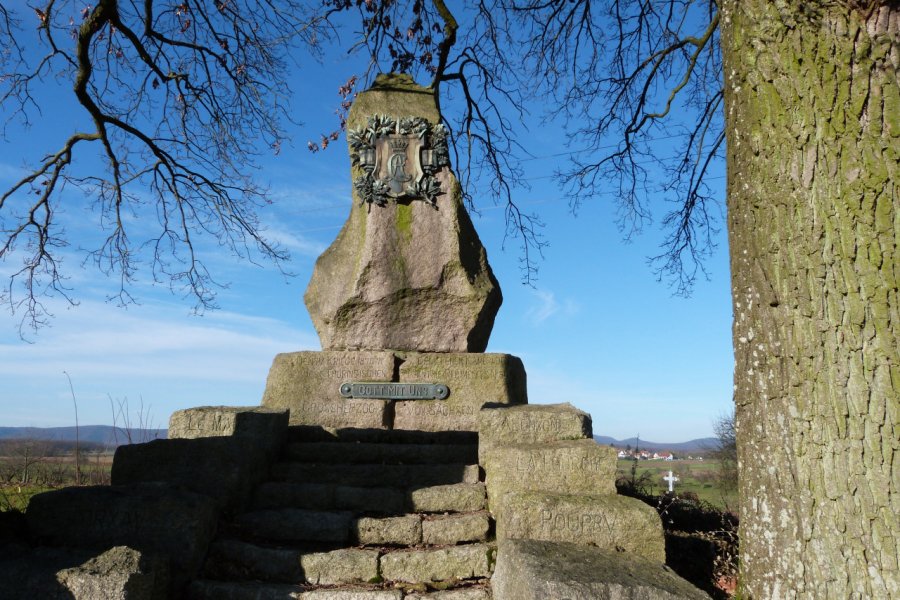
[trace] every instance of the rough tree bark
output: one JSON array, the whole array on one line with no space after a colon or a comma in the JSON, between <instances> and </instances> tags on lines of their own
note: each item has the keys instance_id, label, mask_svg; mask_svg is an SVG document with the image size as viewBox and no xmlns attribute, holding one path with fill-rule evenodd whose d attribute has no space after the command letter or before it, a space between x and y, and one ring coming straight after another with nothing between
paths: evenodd
<instances>
[{"instance_id":1,"label":"rough tree bark","mask_svg":"<svg viewBox=\"0 0 900 600\"><path fill-rule=\"evenodd\" d=\"M722 0L722 44L725 76L728 177L728 216L734 310L735 384L741 502L741 584L751 598L900 598L900 423L900 298L897 291L900 274L900 199L896 185L900 152L900 6L895 2Z\"/></svg>"}]
</instances>

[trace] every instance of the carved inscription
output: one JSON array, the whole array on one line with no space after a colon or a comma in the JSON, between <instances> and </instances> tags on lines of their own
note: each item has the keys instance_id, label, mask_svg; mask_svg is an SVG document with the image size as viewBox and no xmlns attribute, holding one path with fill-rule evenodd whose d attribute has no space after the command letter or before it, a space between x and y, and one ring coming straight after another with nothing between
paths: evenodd
<instances>
[{"instance_id":1,"label":"carved inscription","mask_svg":"<svg viewBox=\"0 0 900 600\"><path fill-rule=\"evenodd\" d=\"M393 373L385 367L385 358L381 355L361 355L349 352L304 352L297 354L295 359L301 367L308 367L314 369L325 377L334 380L367 379L390 379Z\"/></svg>"},{"instance_id":2,"label":"carved inscription","mask_svg":"<svg viewBox=\"0 0 900 600\"><path fill-rule=\"evenodd\" d=\"M325 401L321 402L310 402L304 403L298 406L299 412L315 415L380 415L384 409L384 405L380 403L357 402L349 401Z\"/></svg>"},{"instance_id":3,"label":"carved inscription","mask_svg":"<svg viewBox=\"0 0 900 600\"><path fill-rule=\"evenodd\" d=\"M493 381L502 380L503 374L497 359L488 355L474 353L469 355L463 354L445 354L437 356L418 355L412 363L404 366L404 375L411 379L437 379L451 382L457 380Z\"/></svg>"},{"instance_id":4,"label":"carved inscription","mask_svg":"<svg viewBox=\"0 0 900 600\"><path fill-rule=\"evenodd\" d=\"M475 407L464 405L455 405L433 402L427 403L417 403L403 408L406 414L417 416L470 416L475 414Z\"/></svg>"},{"instance_id":5,"label":"carved inscription","mask_svg":"<svg viewBox=\"0 0 900 600\"><path fill-rule=\"evenodd\" d=\"M592 513L576 512L570 513L556 509L542 509L539 514L539 526L542 531L548 532L566 532L583 536L588 536L596 534L615 536L616 526L616 518L610 519L608 514L600 513Z\"/></svg>"},{"instance_id":6,"label":"carved inscription","mask_svg":"<svg viewBox=\"0 0 900 600\"><path fill-rule=\"evenodd\" d=\"M235 421L234 415L225 415L220 413L213 415L188 415L188 423L186 429L189 431L199 431L219 433L230 433L234 431Z\"/></svg>"},{"instance_id":7,"label":"carved inscription","mask_svg":"<svg viewBox=\"0 0 900 600\"><path fill-rule=\"evenodd\" d=\"M526 433L558 433L562 428L562 424L560 419L556 416L537 414L520 413L511 418L504 416L497 425L501 429L507 431Z\"/></svg>"},{"instance_id":8,"label":"carved inscription","mask_svg":"<svg viewBox=\"0 0 900 600\"><path fill-rule=\"evenodd\" d=\"M526 453L517 455L515 469L522 472L547 471L569 472L575 470L598 472L605 472L607 463L602 457L586 455L578 456L543 453L535 455L534 453Z\"/></svg>"}]
</instances>

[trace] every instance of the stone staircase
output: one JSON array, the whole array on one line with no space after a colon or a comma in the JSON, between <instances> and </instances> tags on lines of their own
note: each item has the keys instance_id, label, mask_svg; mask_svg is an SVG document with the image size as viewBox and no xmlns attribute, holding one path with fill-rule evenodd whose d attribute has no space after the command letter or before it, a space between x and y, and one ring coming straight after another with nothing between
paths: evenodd
<instances>
[{"instance_id":1,"label":"stone staircase","mask_svg":"<svg viewBox=\"0 0 900 600\"><path fill-rule=\"evenodd\" d=\"M438 599L479 600L491 598L489 582L494 557L493 524L487 510L485 488L478 465L476 432L434 432L345 429L334 435L316 427L290 427L288 442L279 462L274 463L268 479L258 485L246 510L221 523L200 578L190 584L189 599L243 599L374 600L430 598Z\"/></svg>"}]
</instances>

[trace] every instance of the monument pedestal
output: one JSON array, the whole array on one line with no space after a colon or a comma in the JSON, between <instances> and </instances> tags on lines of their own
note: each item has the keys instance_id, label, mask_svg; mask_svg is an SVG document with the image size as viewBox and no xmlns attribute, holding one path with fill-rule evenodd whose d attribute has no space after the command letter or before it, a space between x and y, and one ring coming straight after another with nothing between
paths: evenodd
<instances>
[{"instance_id":1,"label":"monument pedestal","mask_svg":"<svg viewBox=\"0 0 900 600\"><path fill-rule=\"evenodd\" d=\"M485 404L518 405L527 403L525 370L521 360L512 355L493 353L436 353L383 351L306 351L277 355L269 374L262 402L265 408L290 410L290 425L313 425L331 428L388 429L426 431L478 431L478 413ZM437 384L446 388L447 396L441 399L407 399L418 384ZM363 397L346 397L353 392L341 391L355 383L377 384L357 387Z\"/></svg>"}]
</instances>

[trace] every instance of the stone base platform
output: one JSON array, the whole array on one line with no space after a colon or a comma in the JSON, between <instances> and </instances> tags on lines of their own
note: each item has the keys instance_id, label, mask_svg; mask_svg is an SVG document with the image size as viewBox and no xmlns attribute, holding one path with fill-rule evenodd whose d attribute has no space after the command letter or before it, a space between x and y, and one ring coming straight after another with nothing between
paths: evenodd
<instances>
[{"instance_id":1,"label":"stone base platform","mask_svg":"<svg viewBox=\"0 0 900 600\"><path fill-rule=\"evenodd\" d=\"M526 374L521 360L512 355L493 353L429 353L382 351L306 351L277 355L269 374L262 402L265 408L290 410L290 424L343 428L432 431L477 431L479 410L486 404L515 405L527 403ZM396 400L372 398L348 398L341 395L341 385L351 382L444 384L449 388L449 396L440 400Z\"/></svg>"}]
</instances>

